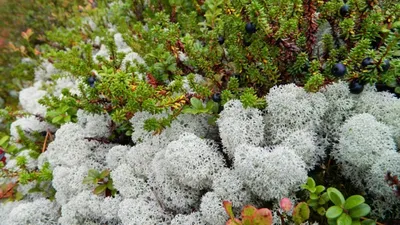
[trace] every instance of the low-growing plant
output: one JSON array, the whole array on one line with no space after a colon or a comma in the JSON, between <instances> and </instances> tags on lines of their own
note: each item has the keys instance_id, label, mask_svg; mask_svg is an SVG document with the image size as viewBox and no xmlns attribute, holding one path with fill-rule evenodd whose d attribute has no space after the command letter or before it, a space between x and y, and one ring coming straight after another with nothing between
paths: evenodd
<instances>
[{"instance_id":1,"label":"low-growing plant","mask_svg":"<svg viewBox=\"0 0 400 225\"><path fill-rule=\"evenodd\" d=\"M110 176L110 171L106 169L101 172L100 172L96 170L92 169L88 171L88 176L84 178L83 183L86 184L93 184L96 186L94 190L93 191L94 194L99 195L104 195L105 197L114 196L116 195L117 191L113 186L113 182Z\"/></svg>"},{"instance_id":2,"label":"low-growing plant","mask_svg":"<svg viewBox=\"0 0 400 225\"><path fill-rule=\"evenodd\" d=\"M306 184L301 185L301 188L304 189L308 190L310 194L308 201L307 199L307 204L315 211L319 214L319 215L324 216L326 212L326 205L329 201L329 197L327 192L323 192L325 191L325 186L321 185L316 186L316 184L313 178L309 177L308 178Z\"/></svg>"},{"instance_id":3,"label":"low-growing plant","mask_svg":"<svg viewBox=\"0 0 400 225\"><path fill-rule=\"evenodd\" d=\"M316 186L315 182L313 178L309 177L306 184L304 184L300 187L307 190L310 194L310 198L307 202L311 207L315 211L322 216L326 216L328 224L331 225L341 224L345 225L358 224L368 225L372 224L376 224L376 221L364 217L370 213L371 209L369 205L365 203L364 197L360 195L353 195L345 199L342 193L337 189L333 187L328 187L325 192L325 187L321 185ZM326 209L328 203L333 203L333 205Z\"/></svg>"},{"instance_id":4,"label":"low-growing plant","mask_svg":"<svg viewBox=\"0 0 400 225\"><path fill-rule=\"evenodd\" d=\"M235 218L232 207L232 203L228 201L223 201L223 205L225 210L230 218L226 223L226 225L271 225L273 219L272 212L267 208L263 208L257 209L256 207L249 205L243 207L241 214L241 219ZM292 209L293 206L289 198L282 198L279 205L283 213L277 212L281 219L282 225L288 222L293 222L298 225L303 223L309 219L310 211L307 203L303 202L298 203L293 209L293 213L288 214Z\"/></svg>"},{"instance_id":5,"label":"low-growing plant","mask_svg":"<svg viewBox=\"0 0 400 225\"><path fill-rule=\"evenodd\" d=\"M271 211L267 208L263 208L257 209L256 207L249 205L245 206L242 210L241 215L241 220L236 218L235 217L233 213L232 207L232 203L228 201L224 201L223 204L226 211L230 218L226 223L226 225L268 225L272 224L272 220L273 220Z\"/></svg>"}]
</instances>

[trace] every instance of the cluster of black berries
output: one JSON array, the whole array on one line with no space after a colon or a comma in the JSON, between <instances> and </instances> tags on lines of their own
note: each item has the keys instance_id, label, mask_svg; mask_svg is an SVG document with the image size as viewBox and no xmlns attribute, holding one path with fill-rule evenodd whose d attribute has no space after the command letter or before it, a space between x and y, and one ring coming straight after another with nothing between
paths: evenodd
<instances>
[{"instance_id":1,"label":"cluster of black berries","mask_svg":"<svg viewBox=\"0 0 400 225\"><path fill-rule=\"evenodd\" d=\"M363 91L364 87L364 83L359 79L357 78L352 80L349 84L349 88L351 93L355 94L359 94ZM347 70L345 65L341 63L336 63L332 68L331 73L336 77L342 77L346 74ZM361 69L367 69L371 66L374 65L374 61L372 58L368 57L361 62ZM380 68L378 68L381 72L385 72L389 70L390 66L390 61L386 59L387 60L384 60ZM378 91L384 91L386 90L381 90L377 88ZM394 90L393 88L393 92L394 94Z\"/></svg>"}]
</instances>

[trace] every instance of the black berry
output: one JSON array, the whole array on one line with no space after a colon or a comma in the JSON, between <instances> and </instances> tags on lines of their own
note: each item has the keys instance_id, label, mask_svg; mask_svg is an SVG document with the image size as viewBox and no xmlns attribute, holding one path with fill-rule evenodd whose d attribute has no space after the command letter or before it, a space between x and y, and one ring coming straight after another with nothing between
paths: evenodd
<instances>
[{"instance_id":1,"label":"black berry","mask_svg":"<svg viewBox=\"0 0 400 225\"><path fill-rule=\"evenodd\" d=\"M346 3L345 5L343 5L340 9L340 15L343 17L345 17L349 15L349 10L350 12L349 7Z\"/></svg>"},{"instance_id":2,"label":"black berry","mask_svg":"<svg viewBox=\"0 0 400 225\"><path fill-rule=\"evenodd\" d=\"M217 93L214 93L212 97L212 100L215 102L220 102L221 100L221 95L218 91Z\"/></svg>"},{"instance_id":3,"label":"black berry","mask_svg":"<svg viewBox=\"0 0 400 225\"><path fill-rule=\"evenodd\" d=\"M364 59L361 64L361 67L364 68L368 66L373 65L374 63L373 59L369 57L368 57Z\"/></svg>"},{"instance_id":4,"label":"black berry","mask_svg":"<svg viewBox=\"0 0 400 225\"><path fill-rule=\"evenodd\" d=\"M219 38L218 36L218 42L221 46L223 44L225 40L224 37L220 36Z\"/></svg>"},{"instance_id":5,"label":"black berry","mask_svg":"<svg viewBox=\"0 0 400 225\"><path fill-rule=\"evenodd\" d=\"M390 66L390 62L387 58L386 61L385 59L382 65L381 65L383 73L384 72L385 72L389 70Z\"/></svg>"},{"instance_id":6,"label":"black berry","mask_svg":"<svg viewBox=\"0 0 400 225\"><path fill-rule=\"evenodd\" d=\"M341 77L345 75L347 71L345 65L342 64L342 63L338 63L334 65L331 71L332 73L335 77Z\"/></svg>"},{"instance_id":7,"label":"black berry","mask_svg":"<svg viewBox=\"0 0 400 225\"><path fill-rule=\"evenodd\" d=\"M89 77L87 81L89 82L87 83L91 86L89 87L94 87L95 81L96 81L95 77L91 76L92 77Z\"/></svg>"},{"instance_id":8,"label":"black berry","mask_svg":"<svg viewBox=\"0 0 400 225\"><path fill-rule=\"evenodd\" d=\"M353 94L359 94L363 91L364 87L364 85L357 79L355 79L351 81L349 85L350 92Z\"/></svg>"},{"instance_id":9,"label":"black berry","mask_svg":"<svg viewBox=\"0 0 400 225\"><path fill-rule=\"evenodd\" d=\"M250 22L245 25L245 29L247 33L252 34L256 32L256 26L252 23Z\"/></svg>"}]
</instances>

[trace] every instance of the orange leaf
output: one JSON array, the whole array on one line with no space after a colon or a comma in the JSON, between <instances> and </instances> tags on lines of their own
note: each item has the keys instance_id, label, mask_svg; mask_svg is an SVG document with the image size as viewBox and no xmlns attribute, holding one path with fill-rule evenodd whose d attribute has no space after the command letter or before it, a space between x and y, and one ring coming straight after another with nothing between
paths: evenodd
<instances>
[{"instance_id":1,"label":"orange leaf","mask_svg":"<svg viewBox=\"0 0 400 225\"><path fill-rule=\"evenodd\" d=\"M25 32L22 32L21 36L25 39L27 40L31 37L33 33L32 29L28 28Z\"/></svg>"},{"instance_id":2,"label":"orange leaf","mask_svg":"<svg viewBox=\"0 0 400 225\"><path fill-rule=\"evenodd\" d=\"M234 216L232 208L232 203L229 201L223 201L223 205L225 210L231 219L234 219Z\"/></svg>"},{"instance_id":3,"label":"orange leaf","mask_svg":"<svg viewBox=\"0 0 400 225\"><path fill-rule=\"evenodd\" d=\"M36 49L34 49L34 54L36 55L40 55L42 53Z\"/></svg>"},{"instance_id":4,"label":"orange leaf","mask_svg":"<svg viewBox=\"0 0 400 225\"><path fill-rule=\"evenodd\" d=\"M3 198L8 198L12 196L13 194L13 189L16 184L14 183L7 183L9 184L2 185L1 189L0 190L0 199Z\"/></svg>"},{"instance_id":5,"label":"orange leaf","mask_svg":"<svg viewBox=\"0 0 400 225\"><path fill-rule=\"evenodd\" d=\"M271 225L272 223L272 214L270 210L266 208L262 208L257 210L256 215L254 219L255 224L264 225Z\"/></svg>"}]
</instances>

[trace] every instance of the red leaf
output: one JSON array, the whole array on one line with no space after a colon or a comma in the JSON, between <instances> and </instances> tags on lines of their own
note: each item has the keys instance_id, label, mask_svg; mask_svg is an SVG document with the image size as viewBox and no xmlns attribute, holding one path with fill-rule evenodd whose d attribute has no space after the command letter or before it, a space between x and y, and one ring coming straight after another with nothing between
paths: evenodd
<instances>
[{"instance_id":1,"label":"red leaf","mask_svg":"<svg viewBox=\"0 0 400 225\"><path fill-rule=\"evenodd\" d=\"M152 85L154 88L158 86L158 84L156 79L152 74L148 73L147 74L148 83Z\"/></svg>"}]
</instances>

